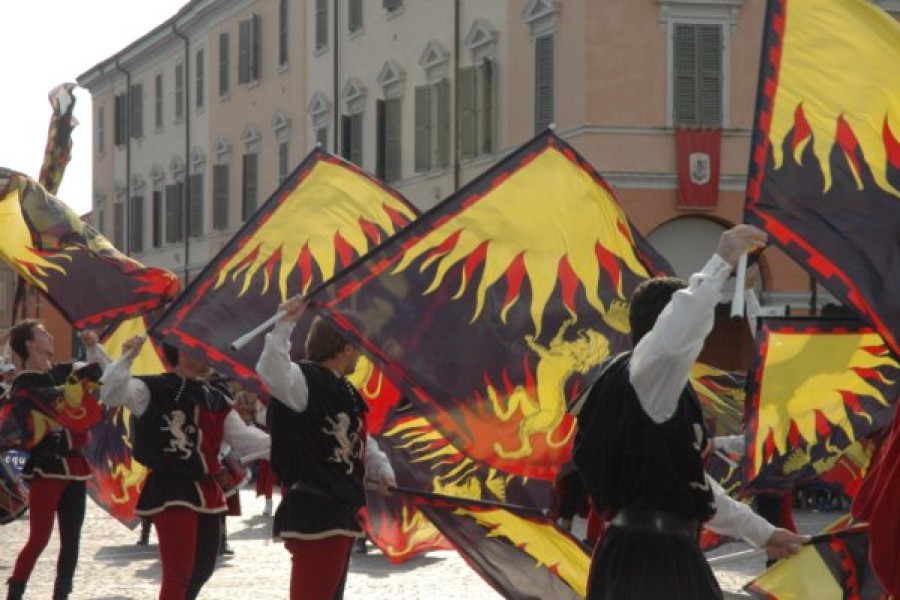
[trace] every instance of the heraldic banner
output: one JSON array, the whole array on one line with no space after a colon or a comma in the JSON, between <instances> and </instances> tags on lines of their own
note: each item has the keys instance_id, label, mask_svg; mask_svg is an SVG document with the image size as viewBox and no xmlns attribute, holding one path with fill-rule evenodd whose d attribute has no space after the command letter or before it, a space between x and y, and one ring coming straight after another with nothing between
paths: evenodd
<instances>
[{"instance_id":1,"label":"heraldic banner","mask_svg":"<svg viewBox=\"0 0 900 600\"><path fill-rule=\"evenodd\" d=\"M721 130L708 128L679 128L676 135L678 175L678 204L680 208L707 208L712 209L717 206L720 168Z\"/></svg>"}]
</instances>

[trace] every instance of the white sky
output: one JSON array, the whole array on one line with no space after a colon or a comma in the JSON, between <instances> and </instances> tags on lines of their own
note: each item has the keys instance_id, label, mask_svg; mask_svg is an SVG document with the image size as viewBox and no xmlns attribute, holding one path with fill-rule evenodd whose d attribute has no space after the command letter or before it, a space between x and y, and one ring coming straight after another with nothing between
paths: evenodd
<instances>
[{"instance_id":1,"label":"white sky","mask_svg":"<svg viewBox=\"0 0 900 600\"><path fill-rule=\"evenodd\" d=\"M111 56L177 13L188 0L0 0L3 27L0 36L0 55L3 65L3 87L0 93L0 166L16 170L37 179L42 162L51 112L47 94L57 84L76 81L77 77ZM76 102L74 114L79 123L73 134L72 158L64 175L58 196L81 215L91 209L92 108L90 94L85 88L75 87Z\"/></svg>"}]
</instances>

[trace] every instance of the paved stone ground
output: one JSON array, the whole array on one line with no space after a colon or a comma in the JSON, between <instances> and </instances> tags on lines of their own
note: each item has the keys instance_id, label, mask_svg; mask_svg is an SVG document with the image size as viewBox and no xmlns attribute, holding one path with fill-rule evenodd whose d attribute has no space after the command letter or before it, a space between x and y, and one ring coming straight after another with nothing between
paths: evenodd
<instances>
[{"instance_id":1,"label":"paved stone ground","mask_svg":"<svg viewBox=\"0 0 900 600\"><path fill-rule=\"evenodd\" d=\"M138 532L128 530L89 501L83 533L80 559L72 600L150 600L156 598L160 577L160 565L154 536L147 547L135 546ZM430 553L400 565L393 565L374 549L368 555L353 555L345 598L369 600L460 600L501 598L454 552L445 551ZM264 504L247 489L242 492L243 517L228 518L229 540L235 551L235 556L220 561L216 571L199 596L204 600L274 600L287 598L290 564L288 555L281 545L270 541L270 519L260 515ZM713 564L715 571L729 598L749 598L740 588L763 568L764 556L756 554ZM0 582L8 578L16 556L27 537L28 521L24 518L0 528ZM26 598L35 599L50 598L58 540L55 530L50 543L41 556L28 587ZM815 533L839 514L798 511L794 516L803 533ZM710 557L730 555L747 550L746 543L730 543L711 553ZM0 596L6 591L0 586Z\"/></svg>"}]
</instances>

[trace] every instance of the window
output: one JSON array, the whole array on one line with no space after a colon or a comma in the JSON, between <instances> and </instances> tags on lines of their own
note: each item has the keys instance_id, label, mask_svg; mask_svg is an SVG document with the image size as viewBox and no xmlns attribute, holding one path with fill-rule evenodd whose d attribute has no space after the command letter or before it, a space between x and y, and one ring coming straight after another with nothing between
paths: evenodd
<instances>
[{"instance_id":1,"label":"window","mask_svg":"<svg viewBox=\"0 0 900 600\"><path fill-rule=\"evenodd\" d=\"M278 49L278 66L282 67L288 64L289 24L289 4L288 0L279 0L279 26Z\"/></svg>"},{"instance_id":2,"label":"window","mask_svg":"<svg viewBox=\"0 0 900 600\"><path fill-rule=\"evenodd\" d=\"M97 220L96 218L97 229L101 234L105 236L105 209L100 208L97 212Z\"/></svg>"},{"instance_id":3,"label":"window","mask_svg":"<svg viewBox=\"0 0 900 600\"><path fill-rule=\"evenodd\" d=\"M674 24L673 35L673 102L674 124L678 126L696 126L721 127L723 123L722 99L723 95L723 40L722 25Z\"/></svg>"},{"instance_id":4,"label":"window","mask_svg":"<svg viewBox=\"0 0 900 600\"><path fill-rule=\"evenodd\" d=\"M322 150L327 151L328 149L328 127L319 127L315 129L315 135L316 143Z\"/></svg>"},{"instance_id":5,"label":"window","mask_svg":"<svg viewBox=\"0 0 900 600\"><path fill-rule=\"evenodd\" d=\"M259 77L260 31L260 19L258 14L254 14L250 19L239 22L239 63L238 84L246 84L258 81Z\"/></svg>"},{"instance_id":6,"label":"window","mask_svg":"<svg viewBox=\"0 0 900 600\"><path fill-rule=\"evenodd\" d=\"M205 84L204 80L205 76L204 65L204 49L200 49L196 51L195 60L195 99L196 97L195 105L198 110L202 109L204 105L204 90Z\"/></svg>"},{"instance_id":7,"label":"window","mask_svg":"<svg viewBox=\"0 0 900 600\"><path fill-rule=\"evenodd\" d=\"M349 0L348 13L348 29L351 33L361 31L363 27L363 12L362 0Z\"/></svg>"},{"instance_id":8,"label":"window","mask_svg":"<svg viewBox=\"0 0 900 600\"><path fill-rule=\"evenodd\" d=\"M386 182L396 181L401 178L401 97L382 100L377 101L377 121L376 125L377 141L376 174Z\"/></svg>"},{"instance_id":9,"label":"window","mask_svg":"<svg viewBox=\"0 0 900 600\"><path fill-rule=\"evenodd\" d=\"M125 225L124 202L119 201L114 204L114 246L120 251L125 252Z\"/></svg>"},{"instance_id":10,"label":"window","mask_svg":"<svg viewBox=\"0 0 900 600\"><path fill-rule=\"evenodd\" d=\"M284 141L278 144L278 181L280 185L288 176L290 167L289 160L289 146L288 142Z\"/></svg>"},{"instance_id":11,"label":"window","mask_svg":"<svg viewBox=\"0 0 900 600\"><path fill-rule=\"evenodd\" d=\"M165 186L165 235L166 243L179 243L183 240L182 223L182 184L177 183Z\"/></svg>"},{"instance_id":12,"label":"window","mask_svg":"<svg viewBox=\"0 0 900 600\"><path fill-rule=\"evenodd\" d=\"M202 235L204 230L203 223L203 207L204 203L203 192L203 173L190 175L190 185L189 212L189 235L192 237L198 237Z\"/></svg>"},{"instance_id":13,"label":"window","mask_svg":"<svg viewBox=\"0 0 900 600\"><path fill-rule=\"evenodd\" d=\"M555 121L555 94L554 75L555 53L555 36L551 35L535 38L535 86L534 90L535 114L535 133L539 133Z\"/></svg>"},{"instance_id":14,"label":"window","mask_svg":"<svg viewBox=\"0 0 900 600\"><path fill-rule=\"evenodd\" d=\"M184 117L184 101L185 97L184 90L184 65L180 63L175 66L175 95L174 99L175 107L175 117L176 121L181 121Z\"/></svg>"},{"instance_id":15,"label":"window","mask_svg":"<svg viewBox=\"0 0 900 600\"><path fill-rule=\"evenodd\" d=\"M153 190L152 195L152 244L155 249L162 246L163 239L162 235L163 231L163 193L159 190Z\"/></svg>"},{"instance_id":16,"label":"window","mask_svg":"<svg viewBox=\"0 0 900 600\"><path fill-rule=\"evenodd\" d=\"M135 196L131 198L129 209L129 252L134 253L139 253L143 251L143 230L144 220L143 209L144 205L142 196Z\"/></svg>"},{"instance_id":17,"label":"window","mask_svg":"<svg viewBox=\"0 0 900 600\"><path fill-rule=\"evenodd\" d=\"M163 78L161 74L157 74L155 77L154 86L154 126L156 131L161 131L163 127Z\"/></svg>"},{"instance_id":18,"label":"window","mask_svg":"<svg viewBox=\"0 0 900 600\"><path fill-rule=\"evenodd\" d=\"M327 46L328 40L328 19L327 0L316 0L315 11L315 50L322 50Z\"/></svg>"},{"instance_id":19,"label":"window","mask_svg":"<svg viewBox=\"0 0 900 600\"><path fill-rule=\"evenodd\" d=\"M403 7L403 0L383 0L383 7L385 11L389 12L395 12Z\"/></svg>"},{"instance_id":20,"label":"window","mask_svg":"<svg viewBox=\"0 0 900 600\"><path fill-rule=\"evenodd\" d=\"M115 96L115 103L114 142L116 146L121 146L127 144L128 126L128 98L126 94L119 94Z\"/></svg>"},{"instance_id":21,"label":"window","mask_svg":"<svg viewBox=\"0 0 900 600\"><path fill-rule=\"evenodd\" d=\"M446 78L434 83L415 87L415 172L424 172L434 168L443 168L449 165L450 84Z\"/></svg>"},{"instance_id":22,"label":"window","mask_svg":"<svg viewBox=\"0 0 900 600\"><path fill-rule=\"evenodd\" d=\"M105 121L106 112L104 106L99 106L97 113L97 152L101 154L105 153L106 119Z\"/></svg>"},{"instance_id":23,"label":"window","mask_svg":"<svg viewBox=\"0 0 900 600\"><path fill-rule=\"evenodd\" d=\"M341 155L350 162L362 167L362 132L363 116L362 113L342 116L342 148Z\"/></svg>"},{"instance_id":24,"label":"window","mask_svg":"<svg viewBox=\"0 0 900 600\"><path fill-rule=\"evenodd\" d=\"M252 216L257 207L258 181L258 154L245 154L243 157L242 200L242 220L246 221Z\"/></svg>"},{"instance_id":25,"label":"window","mask_svg":"<svg viewBox=\"0 0 900 600\"><path fill-rule=\"evenodd\" d=\"M229 216L228 218L229 206L229 168L227 164L218 164L213 166L213 227L217 230L223 230L228 228Z\"/></svg>"},{"instance_id":26,"label":"window","mask_svg":"<svg viewBox=\"0 0 900 600\"><path fill-rule=\"evenodd\" d=\"M229 92L229 32L224 32L219 35L219 96L226 96Z\"/></svg>"},{"instance_id":27,"label":"window","mask_svg":"<svg viewBox=\"0 0 900 600\"><path fill-rule=\"evenodd\" d=\"M130 134L132 138L138 139L143 137L143 88L142 84L133 84L130 89Z\"/></svg>"},{"instance_id":28,"label":"window","mask_svg":"<svg viewBox=\"0 0 900 600\"><path fill-rule=\"evenodd\" d=\"M460 69L458 86L460 119L459 130L460 158L472 158L479 155L492 153L494 146L494 121L495 87L494 62L487 57L477 65Z\"/></svg>"}]
</instances>

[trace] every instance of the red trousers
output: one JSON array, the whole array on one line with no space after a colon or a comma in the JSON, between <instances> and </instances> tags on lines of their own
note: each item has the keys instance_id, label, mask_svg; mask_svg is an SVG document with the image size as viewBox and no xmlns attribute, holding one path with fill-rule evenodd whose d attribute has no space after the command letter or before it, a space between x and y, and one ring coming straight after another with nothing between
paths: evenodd
<instances>
[{"instance_id":1,"label":"red trousers","mask_svg":"<svg viewBox=\"0 0 900 600\"><path fill-rule=\"evenodd\" d=\"M167 508L151 517L157 532L162 570L162 581L159 600L191 600L197 597L201 588L214 572L219 547L221 515L200 513L186 507L176 506Z\"/></svg>"},{"instance_id":2,"label":"red trousers","mask_svg":"<svg viewBox=\"0 0 900 600\"><path fill-rule=\"evenodd\" d=\"M292 563L290 593L290 600L332 600L338 592L342 593L345 582L345 575L354 538L338 535L315 540L306 540L290 539L285 541L285 546L292 556Z\"/></svg>"}]
</instances>

